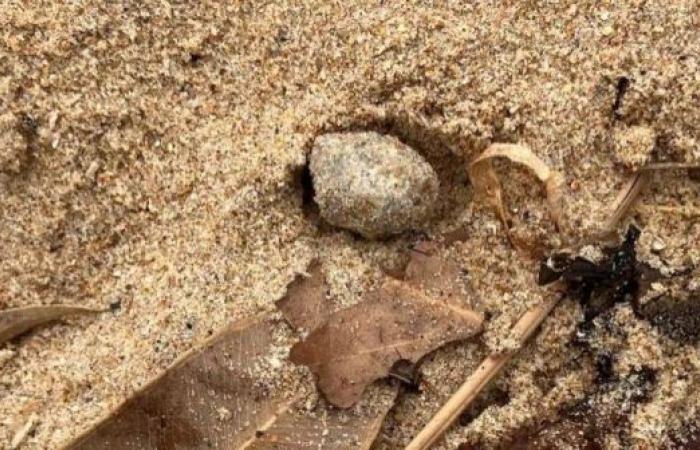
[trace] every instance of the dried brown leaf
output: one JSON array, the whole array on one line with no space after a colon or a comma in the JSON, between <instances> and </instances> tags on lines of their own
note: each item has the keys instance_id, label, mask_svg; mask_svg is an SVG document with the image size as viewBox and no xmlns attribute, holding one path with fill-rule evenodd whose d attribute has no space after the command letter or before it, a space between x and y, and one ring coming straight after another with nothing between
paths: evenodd
<instances>
[{"instance_id":1,"label":"dried brown leaf","mask_svg":"<svg viewBox=\"0 0 700 450\"><path fill-rule=\"evenodd\" d=\"M457 289L452 281L459 276L460 271L456 264L437 255L439 248L439 244L431 241L422 241L417 244L411 249L410 260L406 268L404 278L408 283L431 290L445 291L445 296L458 295Z\"/></svg>"},{"instance_id":2,"label":"dried brown leaf","mask_svg":"<svg viewBox=\"0 0 700 450\"><path fill-rule=\"evenodd\" d=\"M163 373L122 404L106 418L66 448L74 450L102 449L141 450L219 448L238 448L254 439L257 430L266 426L291 408L296 398L271 397L264 387L257 384L253 369L256 363L270 351L274 324L259 316L235 322L201 347L187 353Z\"/></svg>"},{"instance_id":3,"label":"dried brown leaf","mask_svg":"<svg viewBox=\"0 0 700 450\"><path fill-rule=\"evenodd\" d=\"M270 353L274 324L261 315L234 323L199 348L187 353L163 373L135 394L94 427L66 447L71 450L105 450L115 448L126 450L159 450L165 448L235 448L240 449L305 448L324 443L324 448L339 450L360 448L369 450L397 393L396 387L384 387L382 394L385 401L371 410L360 413L338 411L321 406L310 412L296 408L295 404L302 399L301 395L270 397L263 386L257 386L253 370L259 360ZM325 284L317 263L309 268L310 277L299 277L290 287L285 305L292 307L295 300L307 298L302 293L314 294ZM310 318L303 310L291 309L305 313L297 316L306 327Z\"/></svg>"},{"instance_id":4,"label":"dried brown leaf","mask_svg":"<svg viewBox=\"0 0 700 450\"><path fill-rule=\"evenodd\" d=\"M276 305L282 312L289 323L296 329L313 330L323 323L330 313L330 306L326 296L328 289L319 260L313 260L309 265L307 273L298 275L288 286L286 295L277 301Z\"/></svg>"},{"instance_id":5,"label":"dried brown leaf","mask_svg":"<svg viewBox=\"0 0 700 450\"><path fill-rule=\"evenodd\" d=\"M318 378L318 385L330 402L339 407L349 407L358 401L367 386L373 381L387 376L394 362L404 359L415 363L426 354L449 342L468 338L481 330L482 317L472 311L429 298L417 289L396 280L388 280L377 293L361 303L332 314L326 323L312 332L307 339L293 347L290 356L292 363L307 365Z\"/></svg>"},{"instance_id":6,"label":"dried brown leaf","mask_svg":"<svg viewBox=\"0 0 700 450\"><path fill-rule=\"evenodd\" d=\"M381 390L381 401L371 411L359 413L342 411L321 406L318 411L310 412L292 408L279 417L267 428L259 430L256 438L247 445L242 446L242 450L266 450L275 448L292 449L321 448L332 450L348 450L352 449L369 450L376 439L387 413L392 407L398 391L397 386L384 386Z\"/></svg>"},{"instance_id":7,"label":"dried brown leaf","mask_svg":"<svg viewBox=\"0 0 700 450\"><path fill-rule=\"evenodd\" d=\"M384 394L384 401L370 411L360 414L319 406L318 411L308 412L292 408L279 417L267 429L261 430L246 450L275 448L307 448L317 446L322 443L324 448L335 449L357 448L370 449L398 392L397 386L377 386ZM331 314L330 304L326 298L328 289L318 260L313 260L306 273L299 275L289 286L286 295L276 304L293 328L313 330L325 322ZM457 282L461 274L457 265L436 255L439 246L431 242L421 242L411 251L411 259L405 273L406 282L428 291L437 298L456 304L463 303L461 288Z\"/></svg>"},{"instance_id":8,"label":"dried brown leaf","mask_svg":"<svg viewBox=\"0 0 700 450\"><path fill-rule=\"evenodd\" d=\"M99 313L105 311L70 305L41 305L26 307L16 308L0 311L0 345L6 341L22 334L38 326L70 316Z\"/></svg>"},{"instance_id":9,"label":"dried brown leaf","mask_svg":"<svg viewBox=\"0 0 700 450\"><path fill-rule=\"evenodd\" d=\"M552 170L528 148L522 145L497 143L489 146L483 153L470 163L468 170L471 181L477 190L491 199L504 226L509 230L508 219L502 196L501 184L492 165L492 159L499 157L506 158L515 163L523 165L529 168L545 186L549 211L555 224L561 229L563 225L562 200L562 187L563 177L557 172Z\"/></svg>"},{"instance_id":10,"label":"dried brown leaf","mask_svg":"<svg viewBox=\"0 0 700 450\"><path fill-rule=\"evenodd\" d=\"M246 449L293 448L306 448L315 447L322 443L324 448L339 450L344 449L369 449L374 442L387 413L392 407L398 391L397 386L382 386L380 390L384 400L369 411L364 410L359 414L349 411L341 411L320 405L315 411L310 412L292 408L280 416L266 428L259 430L255 439L251 440ZM328 287L319 260L312 260L305 274L298 275L288 287L286 295L276 303L288 322L296 329L311 330L315 329L327 320L331 312L330 304L327 298Z\"/></svg>"},{"instance_id":11,"label":"dried brown leaf","mask_svg":"<svg viewBox=\"0 0 700 450\"><path fill-rule=\"evenodd\" d=\"M409 262L406 268L404 278L405 282L421 290L433 299L447 302L451 305L470 309L474 307L470 299L464 293L463 273L460 267L452 260L440 254L440 245L432 241L422 241L412 248Z\"/></svg>"}]
</instances>

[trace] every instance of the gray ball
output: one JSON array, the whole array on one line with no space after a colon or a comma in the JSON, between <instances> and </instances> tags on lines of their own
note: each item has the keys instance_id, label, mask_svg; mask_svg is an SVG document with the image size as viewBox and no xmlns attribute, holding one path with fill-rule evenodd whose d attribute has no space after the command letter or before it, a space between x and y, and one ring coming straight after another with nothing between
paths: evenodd
<instances>
[{"instance_id":1,"label":"gray ball","mask_svg":"<svg viewBox=\"0 0 700 450\"><path fill-rule=\"evenodd\" d=\"M371 239L381 238L422 227L432 214L438 197L439 183L437 175L428 162L414 150L393 137L372 132L354 132L325 134L316 138L310 157L310 169L315 191L315 200L319 206L321 217L332 225L351 230Z\"/></svg>"}]
</instances>

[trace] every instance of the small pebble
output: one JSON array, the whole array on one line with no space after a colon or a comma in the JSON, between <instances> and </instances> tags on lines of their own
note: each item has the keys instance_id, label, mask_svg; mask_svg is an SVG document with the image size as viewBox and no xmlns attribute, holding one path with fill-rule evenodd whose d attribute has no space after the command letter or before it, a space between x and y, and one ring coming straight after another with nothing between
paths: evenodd
<instances>
[{"instance_id":1,"label":"small pebble","mask_svg":"<svg viewBox=\"0 0 700 450\"><path fill-rule=\"evenodd\" d=\"M6 349L0 349L0 368L2 368L4 364L10 360L14 357L16 353L14 350Z\"/></svg>"},{"instance_id":2,"label":"small pebble","mask_svg":"<svg viewBox=\"0 0 700 450\"><path fill-rule=\"evenodd\" d=\"M310 158L310 169L314 185L315 197L322 218L333 225L354 231L369 239L383 238L413 229L420 229L433 214L438 195L439 183L437 175L428 162L414 150L393 137L371 132L355 132L351 133L336 133L319 136L316 140Z\"/></svg>"},{"instance_id":3,"label":"small pebble","mask_svg":"<svg viewBox=\"0 0 700 450\"><path fill-rule=\"evenodd\" d=\"M216 412L217 412L218 417L219 421L223 422L227 421L231 419L232 415L231 411L226 408L222 406L222 407L217 408Z\"/></svg>"},{"instance_id":4,"label":"small pebble","mask_svg":"<svg viewBox=\"0 0 700 450\"><path fill-rule=\"evenodd\" d=\"M654 239L652 242L651 247L652 251L656 252L660 252L664 250L666 247L665 243L659 239Z\"/></svg>"}]
</instances>

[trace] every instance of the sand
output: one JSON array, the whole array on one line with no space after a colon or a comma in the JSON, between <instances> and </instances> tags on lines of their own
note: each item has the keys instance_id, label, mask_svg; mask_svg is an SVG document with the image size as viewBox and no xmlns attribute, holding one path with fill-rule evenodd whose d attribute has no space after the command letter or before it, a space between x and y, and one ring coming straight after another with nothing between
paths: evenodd
<instances>
[{"instance_id":1,"label":"sand","mask_svg":"<svg viewBox=\"0 0 700 450\"><path fill-rule=\"evenodd\" d=\"M504 163L506 197L518 235L547 249L577 245L598 229L631 169L621 162L615 136L628 127L648 127L656 137L652 161L700 162L699 55L700 9L695 1L551 2L432 2L358 1L198 2L5 2L0 3L0 114L13 124L0 141L0 308L58 303L115 308L114 312L47 327L3 347L0 362L0 446L5 446L31 420L22 449L54 448L84 430L183 353L231 321L273 308L288 282L317 254L325 265L334 305L351 305L380 282L382 268L405 262L405 250L422 236L414 233L381 242L363 240L322 225L305 212L299 174L315 136L322 132L363 129L391 133L423 153L442 177L441 217L423 231L429 237L460 228L468 229L468 238L445 251L468 272L467 289L481 309L493 314L482 340L447 347L427 359L420 371L436 389L402 397L383 428L379 446L398 449L422 426L490 349L500 348L514 319L549 292L532 283L538 265L511 247L493 211L475 198L461 165L494 142L520 142L565 176L568 233L554 233L536 178ZM455 426L439 446L451 449L466 441L489 447L504 445L510 434L556 415L561 406L584 397L594 380L595 362L570 350L568 344L581 316L580 306L567 299L495 384L508 393L508 401L491 405L465 426ZM615 348L615 373L624 378L645 364L656 371L656 383L647 401L635 406L623 433L606 435L606 448L657 448L669 445L671 434L693 427L700 398L698 345L671 341L623 304L615 307L609 323L620 333L597 332L594 347ZM663 270L697 269L700 259L700 223L672 208L700 204L700 185L683 171L658 171L629 219L641 226L640 258ZM295 370L284 363L276 374Z\"/></svg>"}]
</instances>

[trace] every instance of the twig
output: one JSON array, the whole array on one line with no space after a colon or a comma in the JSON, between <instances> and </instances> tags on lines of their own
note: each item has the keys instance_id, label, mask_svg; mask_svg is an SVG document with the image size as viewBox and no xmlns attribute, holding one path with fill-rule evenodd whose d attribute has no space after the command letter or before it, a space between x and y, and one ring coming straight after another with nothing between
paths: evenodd
<instances>
[{"instance_id":1,"label":"twig","mask_svg":"<svg viewBox=\"0 0 700 450\"><path fill-rule=\"evenodd\" d=\"M504 353L490 354L443 406L406 448L406 450L423 450L428 448L443 434L484 388L500 371L503 367L519 350L515 350ZM510 332L520 341L521 347L556 305L561 297L557 296L534 308L524 314Z\"/></svg>"},{"instance_id":2,"label":"twig","mask_svg":"<svg viewBox=\"0 0 700 450\"><path fill-rule=\"evenodd\" d=\"M657 170L664 170L687 169L700 168L700 164L694 163L687 163L664 162L647 164L631 176L625 184L615 200L612 214L602 227L600 234L604 236L613 232L618 223L627 213L636 200L639 194L649 181L649 172Z\"/></svg>"},{"instance_id":3,"label":"twig","mask_svg":"<svg viewBox=\"0 0 700 450\"><path fill-rule=\"evenodd\" d=\"M19 448L24 441L34 428L37 422L38 418L36 413L32 413L27 421L24 426L19 429L15 434L12 439L8 448L9 450L13 450Z\"/></svg>"},{"instance_id":4,"label":"twig","mask_svg":"<svg viewBox=\"0 0 700 450\"><path fill-rule=\"evenodd\" d=\"M643 171L660 170L668 170L687 169L691 169L700 168L700 164L698 163L669 162L661 162L657 163L651 163L644 166L639 169Z\"/></svg>"},{"instance_id":5,"label":"twig","mask_svg":"<svg viewBox=\"0 0 700 450\"><path fill-rule=\"evenodd\" d=\"M700 217L700 207L696 207L687 205L681 206L651 205L653 204L644 204L638 206L637 209L648 212L659 212L671 214L677 214L689 218L696 217Z\"/></svg>"},{"instance_id":6,"label":"twig","mask_svg":"<svg viewBox=\"0 0 700 450\"><path fill-rule=\"evenodd\" d=\"M615 200L613 204L612 213L608 220L604 223L600 234L605 235L610 234L615 228L617 224L625 215L636 200L639 194L646 185L648 181L648 173L641 171L632 175L625 184Z\"/></svg>"}]
</instances>

